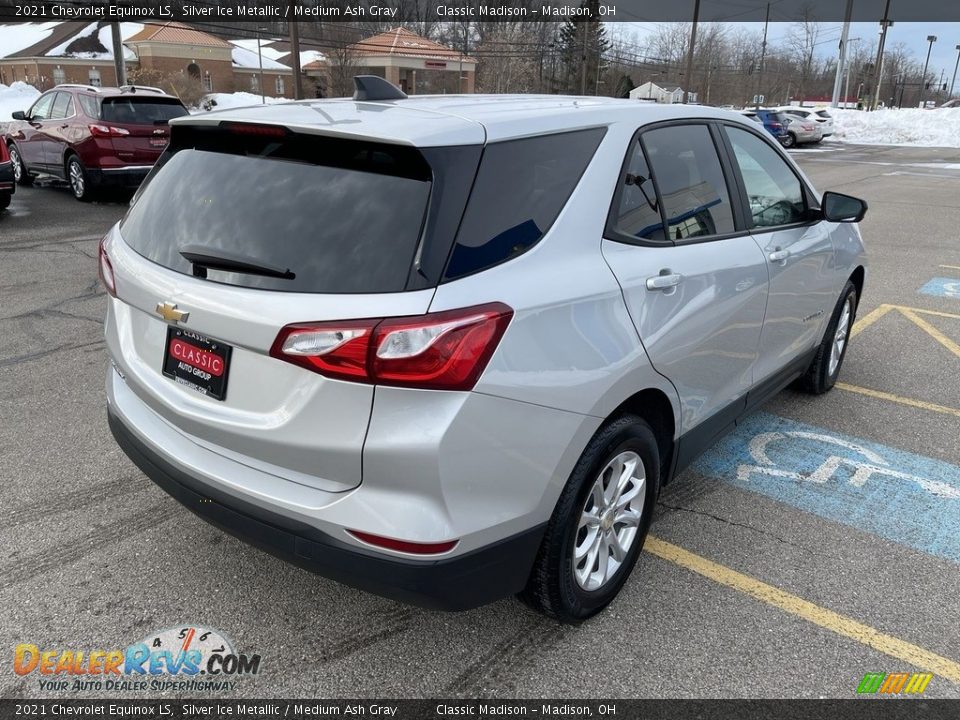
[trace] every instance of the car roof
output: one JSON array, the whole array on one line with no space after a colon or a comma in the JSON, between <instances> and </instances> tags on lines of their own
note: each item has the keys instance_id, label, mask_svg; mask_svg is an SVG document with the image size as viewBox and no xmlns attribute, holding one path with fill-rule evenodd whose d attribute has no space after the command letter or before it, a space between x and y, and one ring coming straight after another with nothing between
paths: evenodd
<instances>
[{"instance_id":1,"label":"car roof","mask_svg":"<svg viewBox=\"0 0 960 720\"><path fill-rule=\"evenodd\" d=\"M113 97L121 95L129 95L133 96L141 94L147 97L158 97L179 99L157 88L146 86L100 87L82 84L65 83L57 85L49 90L72 91L96 97Z\"/></svg>"},{"instance_id":2,"label":"car roof","mask_svg":"<svg viewBox=\"0 0 960 720\"><path fill-rule=\"evenodd\" d=\"M484 143L628 122L637 126L660 120L687 118L720 118L741 121L742 117L736 112L702 106L639 103L634 100L597 97L578 97L547 95L436 95L417 96L391 101L356 101L349 99L295 101L228 109L175 119L172 125L214 125L224 121L278 124L299 132L341 136L422 147Z\"/></svg>"}]
</instances>

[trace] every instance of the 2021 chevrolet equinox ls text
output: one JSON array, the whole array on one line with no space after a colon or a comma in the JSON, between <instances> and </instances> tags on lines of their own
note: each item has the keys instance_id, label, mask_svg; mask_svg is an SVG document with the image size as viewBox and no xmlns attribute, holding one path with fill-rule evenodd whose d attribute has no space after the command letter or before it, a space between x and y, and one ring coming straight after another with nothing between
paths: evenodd
<instances>
[{"instance_id":1,"label":"2021 chevrolet equinox ls text","mask_svg":"<svg viewBox=\"0 0 960 720\"><path fill-rule=\"evenodd\" d=\"M354 99L291 102L174 119L169 146L119 222L100 243L100 274L109 294L105 333L112 362L106 381L109 424L120 446L149 477L194 512L254 545L336 580L426 607L463 610L515 593L532 606L560 620L577 622L600 611L621 591L642 548L659 489L744 415L794 380L814 394L829 391L838 376L865 279L865 253L857 226L867 205L835 192L820 195L769 134L741 114L697 106L657 106L613 99L546 96L406 96L380 79L360 78Z\"/></svg>"}]
</instances>

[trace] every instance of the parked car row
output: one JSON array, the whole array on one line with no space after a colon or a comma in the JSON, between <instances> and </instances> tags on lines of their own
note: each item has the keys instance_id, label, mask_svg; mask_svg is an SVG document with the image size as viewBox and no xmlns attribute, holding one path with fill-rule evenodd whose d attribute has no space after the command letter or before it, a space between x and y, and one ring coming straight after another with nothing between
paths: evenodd
<instances>
[{"instance_id":1,"label":"parked car row","mask_svg":"<svg viewBox=\"0 0 960 720\"><path fill-rule=\"evenodd\" d=\"M189 114L181 101L157 88L130 85L117 88L103 88L81 85L60 85L40 95L28 110L13 112L13 120L4 137L4 155L9 155L13 177L18 184L29 185L38 174L50 175L67 181L75 197L80 200L88 200L103 186L137 187L165 148L169 138L168 120Z\"/></svg>"},{"instance_id":2,"label":"parked car row","mask_svg":"<svg viewBox=\"0 0 960 720\"><path fill-rule=\"evenodd\" d=\"M762 125L785 147L793 147L798 145L819 143L823 138L833 134L833 119L826 110L805 108L794 106L745 110L743 114Z\"/></svg>"}]
</instances>

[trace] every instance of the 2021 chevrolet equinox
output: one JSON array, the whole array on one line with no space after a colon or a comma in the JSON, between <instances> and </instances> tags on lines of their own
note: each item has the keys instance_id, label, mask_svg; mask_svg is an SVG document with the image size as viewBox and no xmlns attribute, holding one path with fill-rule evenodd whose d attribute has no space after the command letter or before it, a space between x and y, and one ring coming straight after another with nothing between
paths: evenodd
<instances>
[{"instance_id":1,"label":"2021 chevrolet equinox","mask_svg":"<svg viewBox=\"0 0 960 720\"><path fill-rule=\"evenodd\" d=\"M623 587L641 550L659 489L745 414L794 380L813 393L827 392L837 379L865 278L865 253L857 226L867 207L861 200L833 193L819 194L769 134L741 114L703 107L649 105L613 99L546 96L443 96L408 98L381 80L366 78L353 99L291 102L174 119L168 148L100 249L100 274L109 294L105 333L112 362L106 381L109 424L120 446L147 475L192 511L255 545L334 579L425 607L464 610L514 593L558 620L579 621L601 611Z\"/></svg>"}]
</instances>

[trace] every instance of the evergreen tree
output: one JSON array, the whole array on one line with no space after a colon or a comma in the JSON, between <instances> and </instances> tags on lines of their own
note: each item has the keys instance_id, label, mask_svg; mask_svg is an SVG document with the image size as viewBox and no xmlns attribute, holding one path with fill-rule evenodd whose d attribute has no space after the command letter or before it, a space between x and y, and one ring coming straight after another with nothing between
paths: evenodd
<instances>
[{"instance_id":1,"label":"evergreen tree","mask_svg":"<svg viewBox=\"0 0 960 720\"><path fill-rule=\"evenodd\" d=\"M564 82L567 92L578 95L598 95L598 81L602 76L605 65L603 56L609 49L609 42L604 25L600 21L599 8L600 0L582 0L580 8L589 10L589 14L574 17L566 21L560 31L560 48Z\"/></svg>"}]
</instances>

